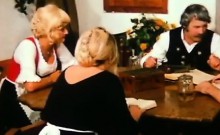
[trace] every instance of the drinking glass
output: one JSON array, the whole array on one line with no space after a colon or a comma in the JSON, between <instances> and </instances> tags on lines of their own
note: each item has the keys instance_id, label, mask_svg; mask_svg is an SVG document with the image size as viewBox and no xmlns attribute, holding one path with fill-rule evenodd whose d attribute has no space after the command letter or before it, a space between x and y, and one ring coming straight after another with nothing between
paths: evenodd
<instances>
[{"instance_id":1,"label":"drinking glass","mask_svg":"<svg viewBox=\"0 0 220 135\"><path fill-rule=\"evenodd\" d=\"M141 58L142 57L138 56L135 55L135 51L136 50L132 49L132 54L129 58L129 67L132 67L130 68L135 69L140 68L140 60Z\"/></svg>"},{"instance_id":2,"label":"drinking glass","mask_svg":"<svg viewBox=\"0 0 220 135\"><path fill-rule=\"evenodd\" d=\"M185 102L193 100L195 96L195 94L193 82L193 77L190 75L185 74L179 77L178 78L178 82L179 98L180 100Z\"/></svg>"}]
</instances>

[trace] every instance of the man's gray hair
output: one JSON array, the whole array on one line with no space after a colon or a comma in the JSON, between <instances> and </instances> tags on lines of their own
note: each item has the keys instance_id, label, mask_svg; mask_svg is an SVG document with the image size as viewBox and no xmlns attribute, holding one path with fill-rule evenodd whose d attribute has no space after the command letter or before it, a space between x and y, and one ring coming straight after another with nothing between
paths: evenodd
<instances>
[{"instance_id":1,"label":"man's gray hair","mask_svg":"<svg viewBox=\"0 0 220 135\"><path fill-rule=\"evenodd\" d=\"M181 16L180 24L181 24L183 28L186 28L189 24L192 19L195 18L198 20L204 21L210 23L211 21L211 16L210 18L209 13L207 9L203 5L197 4L191 4L193 5L189 5L185 10Z\"/></svg>"}]
</instances>

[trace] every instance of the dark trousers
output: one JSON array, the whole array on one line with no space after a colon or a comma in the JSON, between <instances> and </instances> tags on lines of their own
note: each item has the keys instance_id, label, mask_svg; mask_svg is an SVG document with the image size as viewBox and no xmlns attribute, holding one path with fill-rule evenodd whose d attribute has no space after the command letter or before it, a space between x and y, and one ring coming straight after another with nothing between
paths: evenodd
<instances>
[{"instance_id":1,"label":"dark trousers","mask_svg":"<svg viewBox=\"0 0 220 135\"><path fill-rule=\"evenodd\" d=\"M31 124L31 123L23 109L20 105L18 99L14 84L13 84L6 80L4 80L4 81L1 88L0 95L0 132L4 132L11 128L17 128L25 126Z\"/></svg>"}]
</instances>

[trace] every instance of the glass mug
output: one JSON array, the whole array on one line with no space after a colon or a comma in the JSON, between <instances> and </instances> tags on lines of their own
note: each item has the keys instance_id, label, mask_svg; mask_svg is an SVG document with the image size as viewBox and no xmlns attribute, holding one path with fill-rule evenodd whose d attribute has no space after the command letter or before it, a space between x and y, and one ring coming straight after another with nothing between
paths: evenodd
<instances>
[{"instance_id":1,"label":"glass mug","mask_svg":"<svg viewBox=\"0 0 220 135\"><path fill-rule=\"evenodd\" d=\"M132 54L129 58L129 67L131 67L133 69L140 68L140 60L141 58L140 57L135 55L135 50L134 49L130 50L132 51Z\"/></svg>"},{"instance_id":2,"label":"glass mug","mask_svg":"<svg viewBox=\"0 0 220 135\"><path fill-rule=\"evenodd\" d=\"M178 86L179 98L180 100L185 102L193 100L195 96L195 94L193 82L193 77L191 75L183 74L185 75L180 75L182 76L178 77Z\"/></svg>"}]
</instances>

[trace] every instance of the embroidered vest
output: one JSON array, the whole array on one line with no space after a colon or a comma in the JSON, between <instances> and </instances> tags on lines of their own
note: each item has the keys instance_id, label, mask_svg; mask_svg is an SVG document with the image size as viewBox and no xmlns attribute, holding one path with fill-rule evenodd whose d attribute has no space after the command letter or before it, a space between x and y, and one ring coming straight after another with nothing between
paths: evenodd
<instances>
[{"instance_id":1,"label":"embroidered vest","mask_svg":"<svg viewBox=\"0 0 220 135\"><path fill-rule=\"evenodd\" d=\"M11 60L9 68L6 76L7 76L8 79L14 82L15 82L16 79L20 73L20 64L16 63L13 57L12 60ZM37 68L39 58L39 54L38 53L36 44L33 37L28 37L27 39L33 42L36 48L36 58L35 56L36 70Z\"/></svg>"},{"instance_id":2,"label":"embroidered vest","mask_svg":"<svg viewBox=\"0 0 220 135\"><path fill-rule=\"evenodd\" d=\"M207 60L208 60L211 53L211 51L210 47L213 35L214 32L213 32L209 30L208 29L203 38L193 49L190 53L188 53L181 38L181 27L175 29L170 31L170 41L168 51L166 55L168 62L165 64L174 65L184 65L199 69L204 71L208 71L212 70L210 66L207 64Z\"/></svg>"}]
</instances>

